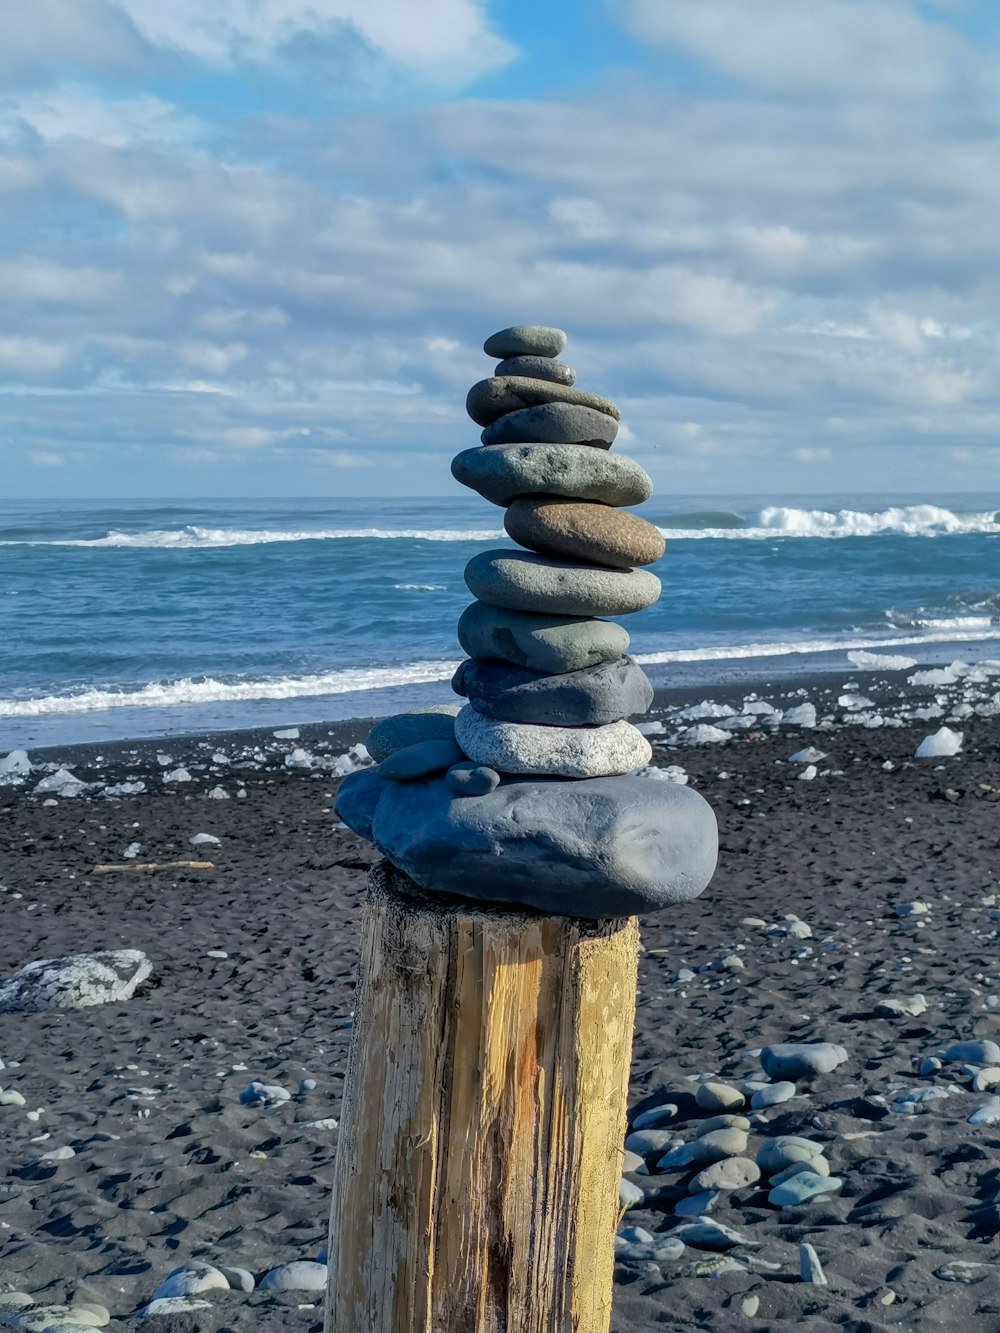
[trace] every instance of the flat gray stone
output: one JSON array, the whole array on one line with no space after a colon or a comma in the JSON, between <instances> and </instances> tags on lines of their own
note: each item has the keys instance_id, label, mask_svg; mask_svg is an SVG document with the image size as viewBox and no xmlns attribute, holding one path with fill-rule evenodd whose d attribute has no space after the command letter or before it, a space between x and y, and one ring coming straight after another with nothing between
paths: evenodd
<instances>
[{"instance_id":1,"label":"flat gray stone","mask_svg":"<svg viewBox=\"0 0 1000 1333\"><path fill-rule=\"evenodd\" d=\"M470 657L498 659L539 671L557 674L570 672L623 657L629 645L629 635L620 625L602 619L537 614L507 610L475 601L463 613L457 625L457 636L462 647Z\"/></svg>"},{"instance_id":2,"label":"flat gray stone","mask_svg":"<svg viewBox=\"0 0 1000 1333\"><path fill-rule=\"evenodd\" d=\"M396 750L378 766L379 776L385 780L400 782L415 782L445 771L465 757L464 753L455 740L428 740Z\"/></svg>"},{"instance_id":3,"label":"flat gray stone","mask_svg":"<svg viewBox=\"0 0 1000 1333\"><path fill-rule=\"evenodd\" d=\"M563 330L548 326L516 325L501 330L487 338L484 343L484 351L489 357L502 358L525 355L551 358L558 356L566 346L567 336Z\"/></svg>"},{"instance_id":4,"label":"flat gray stone","mask_svg":"<svg viewBox=\"0 0 1000 1333\"><path fill-rule=\"evenodd\" d=\"M548 403L539 406L513 411L499 418L484 429L481 435L482 444L487 446L517 443L556 443L586 445L609 450L616 437L619 423L613 417L589 407L562 403Z\"/></svg>"},{"instance_id":5,"label":"flat gray stone","mask_svg":"<svg viewBox=\"0 0 1000 1333\"><path fill-rule=\"evenodd\" d=\"M476 383L467 394L466 409L471 419L481 426L486 427L511 412L552 403L562 403L589 408L619 420L621 411L610 399L573 387L557 384L551 381L520 376L503 376L497 375Z\"/></svg>"},{"instance_id":6,"label":"flat gray stone","mask_svg":"<svg viewBox=\"0 0 1000 1333\"><path fill-rule=\"evenodd\" d=\"M527 551L512 551L501 548L480 552L469 561L464 572L465 584L479 601L510 610L563 615L596 616L630 614L647 608L658 600L662 588L659 579L649 571L639 569L626 571L595 567L551 558Z\"/></svg>"},{"instance_id":7,"label":"flat gray stone","mask_svg":"<svg viewBox=\"0 0 1000 1333\"><path fill-rule=\"evenodd\" d=\"M518 667L500 661L468 659L460 665L452 681L455 692L466 697L476 712L499 721L565 726L585 726L602 725L645 713L652 704L654 693L648 678L633 658L626 656L612 662L604 662L577 671L553 675Z\"/></svg>"},{"instance_id":8,"label":"flat gray stone","mask_svg":"<svg viewBox=\"0 0 1000 1333\"><path fill-rule=\"evenodd\" d=\"M380 720L372 727L365 742L367 750L375 763L380 763L396 751L424 741L453 739L454 733L453 725L460 706L441 704L397 714Z\"/></svg>"},{"instance_id":9,"label":"flat gray stone","mask_svg":"<svg viewBox=\"0 0 1000 1333\"><path fill-rule=\"evenodd\" d=\"M760 1180L761 1172L756 1163L745 1157L734 1156L715 1162L699 1171L687 1185L692 1194L699 1194L705 1191L745 1189Z\"/></svg>"},{"instance_id":10,"label":"flat gray stone","mask_svg":"<svg viewBox=\"0 0 1000 1333\"><path fill-rule=\"evenodd\" d=\"M578 778L594 778L630 773L648 763L652 753L650 743L626 720L591 728L566 728L494 721L467 707L456 718L456 738L463 751L472 759L505 774L545 775Z\"/></svg>"},{"instance_id":11,"label":"flat gray stone","mask_svg":"<svg viewBox=\"0 0 1000 1333\"><path fill-rule=\"evenodd\" d=\"M768 1202L780 1208L800 1206L821 1197L837 1193L843 1186L844 1182L842 1178L831 1176L822 1176L810 1171L803 1171L771 1189L768 1195Z\"/></svg>"},{"instance_id":12,"label":"flat gray stone","mask_svg":"<svg viewBox=\"0 0 1000 1333\"><path fill-rule=\"evenodd\" d=\"M569 386L574 385L576 377L575 371L565 363L545 357L530 355L522 355L504 359L495 367L495 376L516 376L540 379Z\"/></svg>"},{"instance_id":13,"label":"flat gray stone","mask_svg":"<svg viewBox=\"0 0 1000 1333\"><path fill-rule=\"evenodd\" d=\"M802 1078L810 1078L831 1072L849 1058L843 1046L827 1042L808 1043L780 1043L767 1046L762 1049L760 1059L763 1069L771 1079L793 1081Z\"/></svg>"},{"instance_id":14,"label":"flat gray stone","mask_svg":"<svg viewBox=\"0 0 1000 1333\"><path fill-rule=\"evenodd\" d=\"M448 771L446 780L449 790L455 795L469 797L485 795L494 790L500 783L500 774L493 768L470 761L455 763Z\"/></svg>"},{"instance_id":15,"label":"flat gray stone","mask_svg":"<svg viewBox=\"0 0 1000 1333\"><path fill-rule=\"evenodd\" d=\"M547 913L601 919L658 910L698 896L709 883L717 860L717 830L714 814L704 799L689 787L632 777L580 780L506 779L491 793L474 800L453 796L442 777L421 785L386 783L368 769L347 776L342 783L336 799L339 815L356 833L375 843L389 860L425 890L494 902L523 904Z\"/></svg>"},{"instance_id":16,"label":"flat gray stone","mask_svg":"<svg viewBox=\"0 0 1000 1333\"><path fill-rule=\"evenodd\" d=\"M452 460L451 469L454 478L496 505L505 507L520 495L545 494L574 499L595 501L615 507L639 505L649 498L653 489L651 479L639 464L626 456L569 444L514 444L467 448Z\"/></svg>"},{"instance_id":17,"label":"flat gray stone","mask_svg":"<svg viewBox=\"0 0 1000 1333\"><path fill-rule=\"evenodd\" d=\"M769 1175L784 1171L789 1166L801 1163L807 1163L813 1159L822 1155L822 1145L816 1142L800 1136L790 1135L783 1135L766 1141L760 1148L757 1155L757 1162L763 1172Z\"/></svg>"},{"instance_id":18,"label":"flat gray stone","mask_svg":"<svg viewBox=\"0 0 1000 1333\"><path fill-rule=\"evenodd\" d=\"M129 1000L139 985L151 975L152 967L148 957L140 950L120 949L33 961L0 983L0 1013L37 1012L54 1009L75 1009Z\"/></svg>"}]
</instances>

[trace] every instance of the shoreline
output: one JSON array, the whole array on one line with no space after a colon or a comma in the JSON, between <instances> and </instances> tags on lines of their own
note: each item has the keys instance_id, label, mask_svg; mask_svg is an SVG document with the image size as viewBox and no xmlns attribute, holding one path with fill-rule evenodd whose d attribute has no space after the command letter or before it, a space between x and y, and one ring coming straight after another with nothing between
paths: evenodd
<instances>
[{"instance_id":1,"label":"shoreline","mask_svg":"<svg viewBox=\"0 0 1000 1333\"><path fill-rule=\"evenodd\" d=\"M169 706L104 708L86 712L60 712L0 717L0 754L14 748L45 750L65 747L167 741L179 744L193 736L263 731L291 727L342 726L432 704L455 701L448 672L443 679L328 695L321 694L290 698L206 702ZM913 670L945 665L956 660L972 663L1000 659L1000 628L995 638L918 641L894 640L868 650L851 647L757 654L729 657L701 655L675 660L672 654L637 654L659 697L691 700L691 694L735 696L738 691L791 693L795 689L843 673L865 681L877 673L853 665L849 655L864 652L880 658L902 656L918 664ZM665 657L668 661L648 661L650 657Z\"/></svg>"},{"instance_id":2,"label":"shoreline","mask_svg":"<svg viewBox=\"0 0 1000 1333\"><path fill-rule=\"evenodd\" d=\"M931 731L950 718L956 727L963 720L954 713L973 697L979 706L1000 713L1000 663L990 667L971 695L967 678L959 677L951 684L909 683L911 676L928 671L947 672L950 663L938 661L934 666L885 670L845 665L774 680L772 672L730 680L707 689L702 683L655 687L653 704L645 717L633 719L639 726L653 726L648 738L658 747L700 721L713 726L721 716L694 719L686 714L707 702L736 717L747 700L762 700L783 712L809 701L816 705L819 732L869 725L896 726L901 722L917 721ZM67 767L89 782L113 772L122 774L115 781L144 774L155 776L162 768L155 755L168 752L174 764L203 768L222 776L230 765L206 764L206 750L231 752L237 763L254 761L281 766L294 749L300 748L320 759L320 768L332 772L331 761L363 742L372 724L384 714L326 721L298 721L288 713L280 724L238 728L223 727L165 735L75 742L31 747L32 763ZM840 707L842 700L856 693L873 704L871 709ZM449 687L440 702L464 703ZM773 724L763 714L756 729L768 730ZM276 732L298 732L296 738L278 738ZM0 794L12 788L0 782ZM9 748L0 744L0 759ZM925 716L911 716L922 709Z\"/></svg>"}]
</instances>

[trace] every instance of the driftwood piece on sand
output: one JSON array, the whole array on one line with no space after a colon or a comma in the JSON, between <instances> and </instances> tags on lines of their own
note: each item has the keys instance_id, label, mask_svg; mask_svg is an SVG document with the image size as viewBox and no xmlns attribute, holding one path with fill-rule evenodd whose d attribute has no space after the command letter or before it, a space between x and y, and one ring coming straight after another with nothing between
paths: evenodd
<instances>
[{"instance_id":1,"label":"driftwood piece on sand","mask_svg":"<svg viewBox=\"0 0 1000 1333\"><path fill-rule=\"evenodd\" d=\"M364 917L359 980L333 1190L326 1331L337 1333L607 1333L610 1321L616 1224L636 991L638 928L635 918L598 922L431 898L385 861L372 869Z\"/></svg>"},{"instance_id":2,"label":"driftwood piece on sand","mask_svg":"<svg viewBox=\"0 0 1000 1333\"><path fill-rule=\"evenodd\" d=\"M209 861L180 860L160 863L152 862L134 862L99 864L94 867L91 873L96 874L103 874L117 872L152 872L171 869L185 869L210 870L215 868L214 862Z\"/></svg>"}]
</instances>

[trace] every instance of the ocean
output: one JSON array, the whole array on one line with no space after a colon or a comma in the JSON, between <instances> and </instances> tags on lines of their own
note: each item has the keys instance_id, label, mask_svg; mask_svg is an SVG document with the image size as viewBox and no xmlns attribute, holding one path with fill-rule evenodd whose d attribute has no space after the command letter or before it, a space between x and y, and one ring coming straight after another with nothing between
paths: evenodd
<instances>
[{"instance_id":1,"label":"ocean","mask_svg":"<svg viewBox=\"0 0 1000 1333\"><path fill-rule=\"evenodd\" d=\"M472 495L467 498L164 502L0 502L0 753L10 748L380 715L412 705L454 698L447 683L461 655L454 624L470 599L461 573L476 551L505 543L501 510ZM659 605L626 621L635 653L659 686L782 677L830 664L847 666L850 650L900 648L923 663L996 655L1000 644L1000 494L940 496L925 502L901 497L655 498L640 511L664 530L668 550L654 570L664 582Z\"/></svg>"}]
</instances>

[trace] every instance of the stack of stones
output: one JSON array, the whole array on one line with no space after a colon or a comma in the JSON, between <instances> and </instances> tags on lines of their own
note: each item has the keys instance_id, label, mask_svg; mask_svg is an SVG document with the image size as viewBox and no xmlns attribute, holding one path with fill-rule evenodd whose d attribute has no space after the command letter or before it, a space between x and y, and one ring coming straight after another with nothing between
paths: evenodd
<instances>
[{"instance_id":1,"label":"stack of stones","mask_svg":"<svg viewBox=\"0 0 1000 1333\"><path fill-rule=\"evenodd\" d=\"M629 634L608 618L640 611L659 599L660 582L642 566L658 561L665 548L659 529L623 509L650 497L651 480L635 461L609 452L618 430L619 411L611 400L574 388L575 373L558 358L567 337L558 329L518 325L487 338L485 352L500 359L495 375L473 386L466 403L470 415L482 428L482 446L462 451L451 464L455 478L505 510L505 530L521 549L500 548L479 553L466 565L465 581L475 600L458 621L458 638L468 657L457 670L452 688L469 702L385 719L372 729L367 746L380 767L346 777L336 800L341 818L429 892L523 904L556 914L605 918L652 910L699 895L715 871L717 832L713 813L696 791L658 779L647 739L627 719L647 711L654 695L644 672L627 653Z\"/></svg>"},{"instance_id":2,"label":"stack of stones","mask_svg":"<svg viewBox=\"0 0 1000 1333\"><path fill-rule=\"evenodd\" d=\"M616 436L620 412L611 400L574 388L574 370L556 359L567 341L561 330L523 326L500 331L485 342L486 353L501 358L494 376L475 384L467 398L468 413L482 428L482 448L465 450L451 464L455 478L506 509L504 525L509 536L525 550L495 549L478 554L465 569L465 582L477 600L461 616L457 637L470 658L460 666L452 687L470 702L456 719L455 738L470 758L501 773L585 779L630 774L650 762L649 741L626 719L646 711L654 695L644 672L626 653L630 638L623 628L598 617L624 615L645 609L660 597L660 580L640 567L661 558L665 544L658 528L621 508L647 499L652 489L648 476L636 462L608 452Z\"/></svg>"}]
</instances>

